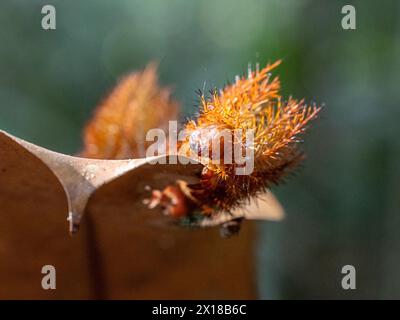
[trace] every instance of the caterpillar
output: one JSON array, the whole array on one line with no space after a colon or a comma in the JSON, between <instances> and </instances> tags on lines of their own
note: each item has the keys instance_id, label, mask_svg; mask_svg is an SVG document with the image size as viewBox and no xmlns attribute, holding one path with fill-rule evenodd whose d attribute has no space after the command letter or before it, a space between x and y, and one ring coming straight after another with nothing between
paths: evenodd
<instances>
[{"instance_id":1,"label":"caterpillar","mask_svg":"<svg viewBox=\"0 0 400 320\"><path fill-rule=\"evenodd\" d=\"M250 71L247 76L237 77L234 83L219 91L213 90L208 98L199 91L201 105L198 117L185 125L186 137L180 147L180 153L189 156L199 156L205 165L198 185L183 186L181 182L173 187L169 186L165 190L153 192L150 203L151 208L160 205L165 208L165 214L178 218L196 213L209 217L245 206L251 199L261 195L274 184L278 184L287 173L299 164L304 157L303 153L298 148L300 137L305 131L309 122L315 119L321 108L315 105L308 106L301 100L290 98L284 102L279 94L280 82L278 77L272 78L270 72L282 62L278 61L260 70ZM254 167L251 174L243 175L236 174L238 164L221 161L227 150L233 149L235 144L240 144L239 150L253 148ZM251 130L255 133L252 145L247 145L245 140L235 139L234 131L245 131ZM229 143L218 138L222 132L227 133L221 136ZM213 145L217 145L218 152L213 152ZM188 208L185 212L181 208ZM220 144L214 142L219 140Z\"/></svg>"}]
</instances>

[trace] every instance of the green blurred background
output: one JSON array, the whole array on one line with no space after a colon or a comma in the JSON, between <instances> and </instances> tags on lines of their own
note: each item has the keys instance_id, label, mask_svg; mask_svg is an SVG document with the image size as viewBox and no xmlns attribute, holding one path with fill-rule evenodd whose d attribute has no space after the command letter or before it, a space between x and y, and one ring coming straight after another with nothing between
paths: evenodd
<instances>
[{"instance_id":1,"label":"green blurred background","mask_svg":"<svg viewBox=\"0 0 400 320\"><path fill-rule=\"evenodd\" d=\"M0 128L35 143L60 152L73 153L79 150L81 143L81 130L95 106L121 75L143 67L151 60L159 61L161 83L175 85L175 96L184 104L184 117L195 113L196 88L221 86L246 69L249 62L262 64L281 58L285 61L278 70L283 86L283 96L291 95L325 105L321 116L308 135L304 146L309 158L289 183L274 189L287 211L287 218L282 222L260 224L261 231L258 247L258 286L261 298L400 298L400 150L399 145L400 87L400 1L313 1L309 0L195 1L180 0L124 1L61 1L3 0L0 5ZM46 31L41 28L41 7L46 4L53 4L57 11L57 30ZM355 265L357 272L357 289L345 291L341 287L341 267L347 264ZM346 4L355 5L357 15L357 30L343 30L341 26L341 7Z\"/></svg>"}]
</instances>

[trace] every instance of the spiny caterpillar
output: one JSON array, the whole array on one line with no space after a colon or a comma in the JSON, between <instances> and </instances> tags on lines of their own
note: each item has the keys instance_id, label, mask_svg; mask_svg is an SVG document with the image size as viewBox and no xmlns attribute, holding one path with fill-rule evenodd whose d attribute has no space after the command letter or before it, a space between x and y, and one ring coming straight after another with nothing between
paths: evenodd
<instances>
[{"instance_id":1,"label":"spiny caterpillar","mask_svg":"<svg viewBox=\"0 0 400 320\"><path fill-rule=\"evenodd\" d=\"M305 132L308 123L317 116L320 108L314 105L306 105L304 101L291 98L285 101L280 96L280 82L278 77L272 77L270 72L282 62L278 61L260 70L249 70L248 75L236 78L234 83L226 86L219 91L213 90L207 98L204 93L199 92L201 106L197 118L184 124L184 138L179 145L179 154L193 158L197 157L204 166L199 178L199 183L189 185L183 181L179 181L161 190L151 190L151 197L145 201L149 208L160 206L165 214L174 217L183 224L201 219L217 217L220 213L228 213L246 206L251 199L262 195L273 185L279 183L284 175L298 164L303 158L302 152L298 150L301 135ZM101 107L85 132L85 147L82 155L94 156L92 150L96 150L95 156L121 157L138 156L137 146L143 143L144 132L154 126L163 126L176 114L177 103L169 98L169 91L157 87L154 67L148 67L144 72L125 78ZM236 174L243 164L225 161L225 155L234 149L246 154L251 150L253 165L252 171L247 174ZM241 218L222 225L224 234L239 230ZM252 132L252 144L248 143L246 134L237 136L237 132L241 133ZM161 103L156 112L150 108L155 102ZM147 78L152 81L140 81Z\"/></svg>"},{"instance_id":2,"label":"spiny caterpillar","mask_svg":"<svg viewBox=\"0 0 400 320\"><path fill-rule=\"evenodd\" d=\"M317 116L320 108L314 105L308 106L301 100L290 98L286 101L282 101L279 91L280 87L279 77L271 78L270 71L280 64L280 60L260 70L250 71L247 77L237 77L235 83L227 86L218 92L214 90L208 99L200 92L201 109L197 119L189 122L185 125L186 137L180 147L180 153L188 156L199 155L204 165L199 184L187 186L181 183L165 188L163 192L155 190L149 203L150 208L161 204L165 213L178 218L199 213L207 217L232 210L246 205L250 199L266 192L273 184L277 184L284 175L302 160L303 155L298 149L299 137L305 130L308 123ZM228 164L223 161L212 161L222 159L225 151L220 147L225 145L224 141L218 139L221 131L230 132L232 137L228 145L239 144L243 148L253 148L254 167L251 174L240 175L236 174L237 164L233 162ZM245 140L236 140L234 134L237 130L245 132L251 129L254 133L254 140L251 145L247 145ZM217 138L220 142L219 159L213 158L213 143ZM185 204L181 204L184 198Z\"/></svg>"},{"instance_id":3,"label":"spiny caterpillar","mask_svg":"<svg viewBox=\"0 0 400 320\"><path fill-rule=\"evenodd\" d=\"M80 155L87 158L108 159L122 159L144 157L149 143L145 140L146 132L152 128L168 129L168 120L174 120L178 117L179 104L171 98L171 89L159 87L157 81L157 66L152 62L141 72L132 73L124 77L105 100L97 108L93 117L84 130L84 147Z\"/></svg>"}]
</instances>

